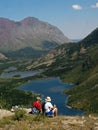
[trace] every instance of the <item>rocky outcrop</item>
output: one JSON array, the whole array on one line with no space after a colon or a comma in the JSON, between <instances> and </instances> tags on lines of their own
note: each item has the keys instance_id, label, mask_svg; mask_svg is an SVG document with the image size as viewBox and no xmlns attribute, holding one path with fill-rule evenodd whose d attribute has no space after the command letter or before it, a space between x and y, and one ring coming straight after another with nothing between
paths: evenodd
<instances>
[{"instance_id":1,"label":"rocky outcrop","mask_svg":"<svg viewBox=\"0 0 98 130\"><path fill-rule=\"evenodd\" d=\"M0 109L0 119L4 118L2 117L13 116L11 115L15 114L10 111L2 109Z\"/></svg>"},{"instance_id":2,"label":"rocky outcrop","mask_svg":"<svg viewBox=\"0 0 98 130\"><path fill-rule=\"evenodd\" d=\"M0 60L6 59L8 58L1 53L0 54Z\"/></svg>"}]
</instances>

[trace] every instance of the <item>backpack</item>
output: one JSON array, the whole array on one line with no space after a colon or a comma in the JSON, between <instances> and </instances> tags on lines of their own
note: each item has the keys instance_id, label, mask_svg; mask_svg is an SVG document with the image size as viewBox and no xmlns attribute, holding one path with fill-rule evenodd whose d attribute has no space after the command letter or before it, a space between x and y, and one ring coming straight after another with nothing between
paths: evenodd
<instances>
[{"instance_id":1,"label":"backpack","mask_svg":"<svg viewBox=\"0 0 98 130\"><path fill-rule=\"evenodd\" d=\"M34 107L32 109L32 114L38 114L39 112L39 110Z\"/></svg>"},{"instance_id":2,"label":"backpack","mask_svg":"<svg viewBox=\"0 0 98 130\"><path fill-rule=\"evenodd\" d=\"M42 112L45 113L45 107L44 109L45 105L45 102L43 102L42 105Z\"/></svg>"}]
</instances>

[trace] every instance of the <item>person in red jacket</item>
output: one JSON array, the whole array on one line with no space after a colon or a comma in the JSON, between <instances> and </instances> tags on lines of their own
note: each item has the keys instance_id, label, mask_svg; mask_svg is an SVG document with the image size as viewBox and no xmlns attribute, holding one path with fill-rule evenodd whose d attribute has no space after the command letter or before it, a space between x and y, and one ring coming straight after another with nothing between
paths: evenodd
<instances>
[{"instance_id":1,"label":"person in red jacket","mask_svg":"<svg viewBox=\"0 0 98 130\"><path fill-rule=\"evenodd\" d=\"M40 97L36 97L36 101L33 102L32 107L32 114L35 114L42 113L42 111L41 98Z\"/></svg>"}]
</instances>

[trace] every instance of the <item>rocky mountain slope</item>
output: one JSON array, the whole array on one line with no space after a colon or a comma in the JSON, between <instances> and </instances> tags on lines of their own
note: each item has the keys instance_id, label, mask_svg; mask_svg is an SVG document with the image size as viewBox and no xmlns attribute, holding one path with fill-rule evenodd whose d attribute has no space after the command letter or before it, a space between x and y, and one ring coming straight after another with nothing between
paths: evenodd
<instances>
[{"instance_id":1,"label":"rocky mountain slope","mask_svg":"<svg viewBox=\"0 0 98 130\"><path fill-rule=\"evenodd\" d=\"M61 44L69 42L70 40L65 36L64 35L61 30L56 27L45 22L41 21L36 18L32 17L28 17L22 20L17 22L18 21L14 21L4 18L0 18L0 50L1 52L6 51L13 51L22 49L28 47L32 47L33 49L40 50L48 50L57 46L57 45L61 45Z\"/></svg>"},{"instance_id":2,"label":"rocky mountain slope","mask_svg":"<svg viewBox=\"0 0 98 130\"><path fill-rule=\"evenodd\" d=\"M58 63L58 66L61 66L61 63L65 65L66 64L65 61L66 63L68 59L69 61L72 60L71 62L77 59L78 61L82 55L83 57L87 52L87 50L91 47L93 50L93 44L95 47L95 49L97 49L98 41L98 28L96 28L96 29L83 39L80 41L74 44L75 43L71 43L60 45L62 46L57 47L48 53L49 54L44 55L36 60L36 62L34 62L34 66L33 65L33 64L30 66L29 67L41 67L41 65L49 66L56 62L57 60L61 62ZM88 55L90 55L89 53L91 52L88 52ZM87 58L86 56L85 58ZM85 60L84 58L83 60Z\"/></svg>"},{"instance_id":3,"label":"rocky mountain slope","mask_svg":"<svg viewBox=\"0 0 98 130\"><path fill-rule=\"evenodd\" d=\"M73 106L71 107L81 109L88 113L98 113L98 71L98 28L97 28L89 35L86 38L79 42L74 44L72 43L62 45L56 48L50 52L46 55L33 62L33 64L28 66L27 69L39 69L41 68L45 70L44 75L47 76L58 76L66 83L71 83L76 85L77 87L74 88L70 90L66 91L66 94L70 95L68 105Z\"/></svg>"},{"instance_id":4,"label":"rocky mountain slope","mask_svg":"<svg viewBox=\"0 0 98 130\"><path fill-rule=\"evenodd\" d=\"M80 45L85 47L89 46L93 44L98 44L98 26L96 29L83 39L79 42Z\"/></svg>"},{"instance_id":5,"label":"rocky mountain slope","mask_svg":"<svg viewBox=\"0 0 98 130\"><path fill-rule=\"evenodd\" d=\"M23 118L22 116L21 120L15 120L13 119L17 116L15 116L13 112L12 114L10 111L1 110L3 115L4 111L5 112L7 117L3 118L0 121L0 130L18 130L16 129L21 130L44 130L42 129L47 130L51 130L49 129L54 130L98 130L98 117L93 115L78 117L80 116L59 116L52 118L48 118L42 115L34 115L26 114ZM13 115L13 118L7 116L11 116L9 115Z\"/></svg>"}]
</instances>

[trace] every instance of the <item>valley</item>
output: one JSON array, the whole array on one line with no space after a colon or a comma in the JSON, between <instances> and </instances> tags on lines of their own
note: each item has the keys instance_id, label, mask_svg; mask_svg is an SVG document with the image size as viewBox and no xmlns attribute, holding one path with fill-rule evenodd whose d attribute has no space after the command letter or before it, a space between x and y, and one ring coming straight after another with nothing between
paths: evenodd
<instances>
[{"instance_id":1,"label":"valley","mask_svg":"<svg viewBox=\"0 0 98 130\"><path fill-rule=\"evenodd\" d=\"M17 99L20 99L20 105L21 105L25 104L19 97L19 95L24 94L22 95L29 97L27 98L32 97L32 100L34 100L34 95L31 94L31 93L16 91L15 88L23 84L32 80L41 78L50 77L60 77L60 78L64 83L73 84L76 86L76 87L69 90L65 90L65 94L66 94L70 95L68 101L68 105L72 107L72 108L84 110L86 114L93 113L97 114L98 112L98 37L97 39L98 33L98 28L91 32L87 37L80 41L76 43L69 43L63 44L50 50L45 55L41 55L41 56L37 58L31 57L33 58L20 58L20 59L16 57L14 60L10 58L2 60L0 60L0 75L3 71L3 70L8 68L12 66L16 67L18 70L23 71L32 71L45 70L41 74L22 79L19 78L19 76L14 77L10 79L0 79L0 90L1 96L0 98L1 104L4 102L8 104L9 109L12 104L13 106L13 101L14 99L15 98L17 104ZM13 93L15 95L17 95L13 98L9 99L11 98L8 98L10 94L13 97ZM26 100L26 104L27 104L28 104L28 100ZM7 106L7 105L3 105L4 107Z\"/></svg>"}]
</instances>

